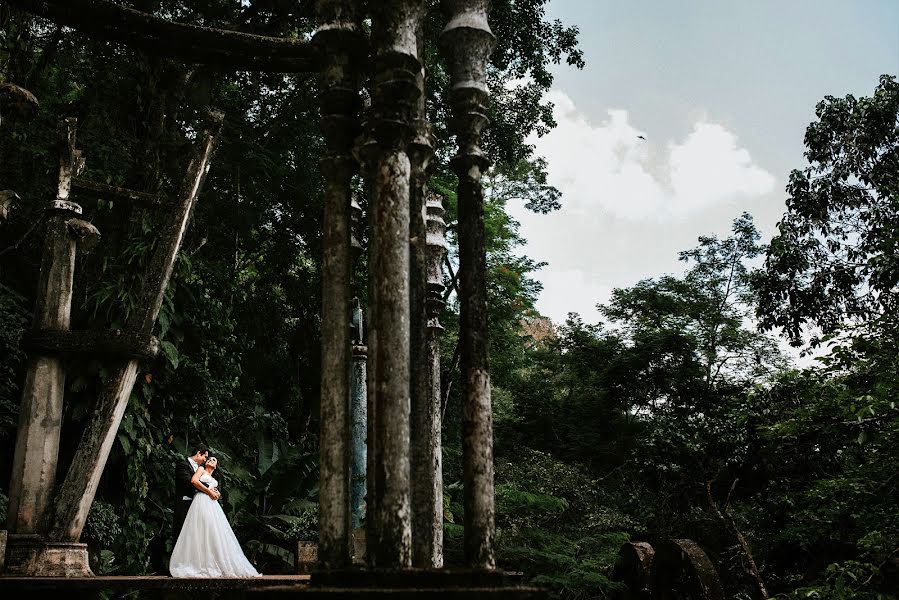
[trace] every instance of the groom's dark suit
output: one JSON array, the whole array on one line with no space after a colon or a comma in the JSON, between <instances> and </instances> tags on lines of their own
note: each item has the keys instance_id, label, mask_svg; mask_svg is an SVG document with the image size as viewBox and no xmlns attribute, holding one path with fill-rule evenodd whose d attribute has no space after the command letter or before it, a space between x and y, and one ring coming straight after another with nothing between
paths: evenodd
<instances>
[{"instance_id":1,"label":"groom's dark suit","mask_svg":"<svg viewBox=\"0 0 899 600\"><path fill-rule=\"evenodd\" d=\"M173 532L173 545L177 540L182 528L194 494L198 491L193 485L191 481L194 474L193 467L188 459L184 459L177 462L175 466L175 494Z\"/></svg>"}]
</instances>

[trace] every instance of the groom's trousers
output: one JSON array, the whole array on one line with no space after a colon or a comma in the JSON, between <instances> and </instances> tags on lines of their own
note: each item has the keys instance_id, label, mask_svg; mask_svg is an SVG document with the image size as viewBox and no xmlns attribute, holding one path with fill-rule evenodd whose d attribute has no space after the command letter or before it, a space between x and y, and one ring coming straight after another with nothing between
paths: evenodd
<instances>
[{"instance_id":1,"label":"groom's trousers","mask_svg":"<svg viewBox=\"0 0 899 600\"><path fill-rule=\"evenodd\" d=\"M187 514L191 505L191 500L178 499L176 503L174 511L173 526L173 548L179 536Z\"/></svg>"}]
</instances>

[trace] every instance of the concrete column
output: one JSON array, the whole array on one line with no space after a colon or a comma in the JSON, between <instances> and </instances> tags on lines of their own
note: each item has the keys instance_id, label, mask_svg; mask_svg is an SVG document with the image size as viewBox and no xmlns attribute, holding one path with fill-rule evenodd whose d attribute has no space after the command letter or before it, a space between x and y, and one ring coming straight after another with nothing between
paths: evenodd
<instances>
[{"instance_id":1,"label":"concrete column","mask_svg":"<svg viewBox=\"0 0 899 600\"><path fill-rule=\"evenodd\" d=\"M13 462L7 521L7 528L14 534L44 534L49 525L51 496L56 479L59 439L62 418L65 375L62 358L55 356L32 356L29 361L23 391ZM62 145L57 196L48 209L47 229L37 291L32 327L36 329L65 330L69 329L76 248L76 239L66 223L81 213L81 206L69 201L72 180L83 165L79 151L75 150L76 119L68 118L62 125Z\"/></svg>"},{"instance_id":2,"label":"concrete column","mask_svg":"<svg viewBox=\"0 0 899 600\"><path fill-rule=\"evenodd\" d=\"M424 12L424 0L389 0L371 4L373 53L372 102L367 121L369 139L368 170L371 193L371 237L373 242L369 258L369 279L371 320L369 396L373 398L369 434L370 477L375 496L367 514L370 521L367 555L370 566L389 568L405 568L411 566L410 466L409 458L410 402L410 204L412 169L408 146L414 135L415 106L421 92L415 81L421 67L416 33Z\"/></svg>"},{"instance_id":3,"label":"concrete column","mask_svg":"<svg viewBox=\"0 0 899 600\"><path fill-rule=\"evenodd\" d=\"M427 119L426 108L425 72L423 65L416 77L416 84L420 92L415 108L415 135L409 147L412 164L412 177L410 211L410 239L411 395L410 452L412 484L412 529L413 567L438 568L443 565L442 534L442 484L439 403L435 406L433 392L434 373L430 348L432 340L429 325L432 315L428 310L432 253L429 224L426 220L427 185L434 155L431 127ZM416 36L418 42L419 60L423 64L424 38L420 21Z\"/></svg>"},{"instance_id":4,"label":"concrete column","mask_svg":"<svg viewBox=\"0 0 899 600\"><path fill-rule=\"evenodd\" d=\"M495 569L494 475L488 349L484 204L481 176L491 162L480 148L481 133L488 124L486 104L488 97L486 78L487 60L496 42L487 21L489 0L446 0L444 4L449 21L441 34L441 43L447 56L451 73L450 103L452 108L451 130L456 136L459 150L450 163L459 179L457 193L459 218L458 231L460 262L460 333L463 429L464 543L466 561L471 568Z\"/></svg>"},{"instance_id":5,"label":"concrete column","mask_svg":"<svg viewBox=\"0 0 899 600\"><path fill-rule=\"evenodd\" d=\"M313 39L324 59L320 76L320 102L322 127L327 147L321 166L325 182L324 216L322 318L322 354L320 454L319 564L324 568L342 568L351 565L352 549L350 503L351 474L350 421L351 344L350 333L351 305L351 179L358 167L352 153L353 140L358 131L359 83L355 59L362 45L361 11L356 0L316 0L316 17L318 28Z\"/></svg>"},{"instance_id":6,"label":"concrete column","mask_svg":"<svg viewBox=\"0 0 899 600\"><path fill-rule=\"evenodd\" d=\"M365 344L365 332L363 311L358 297L353 299L352 336L352 379L351 383L352 463L351 515L353 532L353 559L357 564L364 555L364 548L360 548L358 543L365 538L358 534L366 514L367 454L366 442L368 437L367 418L367 358L368 350ZM362 240L362 209L354 195L351 202L351 242L354 270L363 253Z\"/></svg>"},{"instance_id":7,"label":"concrete column","mask_svg":"<svg viewBox=\"0 0 899 600\"><path fill-rule=\"evenodd\" d=\"M352 426L352 477L351 504L352 526L354 530L360 528L366 513L365 497L366 489L367 457L366 447L367 431L367 348L363 342L363 314L358 302L353 311L353 326L352 367L351 404Z\"/></svg>"},{"instance_id":8,"label":"concrete column","mask_svg":"<svg viewBox=\"0 0 899 600\"><path fill-rule=\"evenodd\" d=\"M426 266L426 339L420 368L426 383L421 402L413 412L414 426L413 445L413 566L425 568L438 568L443 566L443 511L441 382L440 337L443 329L439 320L443 307L443 278L441 264L446 251L444 211L440 197L432 194L427 197Z\"/></svg>"}]
</instances>

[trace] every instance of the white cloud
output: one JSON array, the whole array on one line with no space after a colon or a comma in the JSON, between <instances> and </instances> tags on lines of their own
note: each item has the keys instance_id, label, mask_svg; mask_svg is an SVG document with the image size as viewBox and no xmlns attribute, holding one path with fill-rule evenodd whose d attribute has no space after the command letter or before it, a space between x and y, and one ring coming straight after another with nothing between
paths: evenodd
<instances>
[{"instance_id":1,"label":"white cloud","mask_svg":"<svg viewBox=\"0 0 899 600\"><path fill-rule=\"evenodd\" d=\"M753 163L748 151L737 146L736 136L720 125L706 122L698 122L683 144L670 146L669 162L670 176L676 206L683 210L697 210L714 203L736 197L749 197L765 194L774 188L774 177Z\"/></svg>"},{"instance_id":2,"label":"white cloud","mask_svg":"<svg viewBox=\"0 0 899 600\"><path fill-rule=\"evenodd\" d=\"M606 302L613 287L631 286L640 279L683 270L684 265L676 260L678 251L694 247L698 236L711 234L728 235L732 220L751 203L754 209L762 197L772 206L779 200L774 196L775 178L755 162L747 149L740 147L737 136L720 124L705 119L683 124L692 130L681 140L656 139L631 123L627 110L605 110L601 121L592 123L565 92L551 91L546 99L554 103L554 115L559 126L543 137L528 140L548 162L548 181L562 192L562 210L546 215L535 215L518 206L510 206L513 217L521 221L521 233L528 242L524 252L533 258L549 263L536 277L544 284L537 308L558 323L570 312L577 312L594 323L599 317L594 305Z\"/></svg>"},{"instance_id":3,"label":"white cloud","mask_svg":"<svg viewBox=\"0 0 899 600\"><path fill-rule=\"evenodd\" d=\"M681 142L668 141L665 145L630 124L628 111L609 108L605 121L592 125L568 96L560 91L550 91L546 99L554 103L554 115L559 125L546 136L529 140L549 162L549 181L563 192L568 210L580 213L602 211L621 218L639 220L648 218L659 219L686 215L723 201L766 193L773 189L774 177L753 163L748 151L738 146L736 136L719 124L701 121L696 123L691 133Z\"/></svg>"}]
</instances>

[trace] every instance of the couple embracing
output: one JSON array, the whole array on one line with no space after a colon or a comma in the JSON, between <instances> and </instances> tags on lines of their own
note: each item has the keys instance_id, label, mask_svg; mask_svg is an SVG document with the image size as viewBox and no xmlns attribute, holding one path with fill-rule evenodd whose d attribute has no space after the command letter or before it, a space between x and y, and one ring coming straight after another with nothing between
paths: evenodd
<instances>
[{"instance_id":1,"label":"couple embracing","mask_svg":"<svg viewBox=\"0 0 899 600\"><path fill-rule=\"evenodd\" d=\"M171 576L200 578L217 577L255 577L260 575L245 556L230 526L219 502L221 496L215 476L219 459L210 455L206 445L198 444L191 452L191 456L177 463L175 469L175 502L173 535L176 542L170 559L169 568Z\"/></svg>"}]
</instances>

